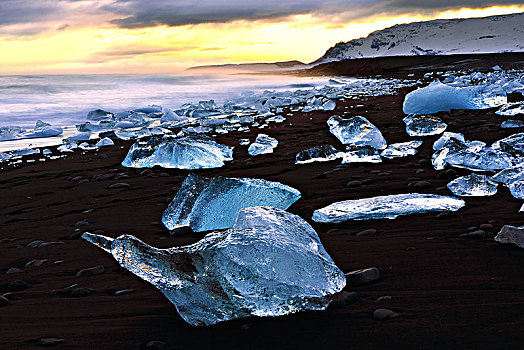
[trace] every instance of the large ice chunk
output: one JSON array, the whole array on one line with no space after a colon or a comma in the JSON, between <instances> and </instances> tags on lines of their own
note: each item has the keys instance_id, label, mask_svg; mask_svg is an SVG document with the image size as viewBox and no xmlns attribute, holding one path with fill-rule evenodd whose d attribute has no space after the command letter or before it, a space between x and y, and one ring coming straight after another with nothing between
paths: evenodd
<instances>
[{"instance_id":1,"label":"large ice chunk","mask_svg":"<svg viewBox=\"0 0 524 350\"><path fill-rule=\"evenodd\" d=\"M497 141L492 144L492 148L506 152L515 155L520 155L518 156L524 155L524 133L517 133Z\"/></svg>"},{"instance_id":2,"label":"large ice chunk","mask_svg":"<svg viewBox=\"0 0 524 350\"><path fill-rule=\"evenodd\" d=\"M513 196L514 197L518 199L524 199L524 180L518 180L513 182L509 185L509 189L511 193Z\"/></svg>"},{"instance_id":3,"label":"large ice chunk","mask_svg":"<svg viewBox=\"0 0 524 350\"><path fill-rule=\"evenodd\" d=\"M508 119L501 124L501 128L507 129L512 128L520 128L524 127L524 121Z\"/></svg>"},{"instance_id":4,"label":"large ice chunk","mask_svg":"<svg viewBox=\"0 0 524 350\"><path fill-rule=\"evenodd\" d=\"M254 206L267 206L286 209L300 198L300 191L280 183L261 179L217 177L210 179L191 174L186 178L177 194L163 215L162 221L168 229L173 230L178 228L190 226L193 231L197 232L228 228L232 227L239 212L243 208Z\"/></svg>"},{"instance_id":5,"label":"large ice chunk","mask_svg":"<svg viewBox=\"0 0 524 350\"><path fill-rule=\"evenodd\" d=\"M490 177L473 173L471 175L459 177L446 185L451 191L454 195L461 196L491 196L497 194L497 183L493 181Z\"/></svg>"},{"instance_id":6,"label":"large ice chunk","mask_svg":"<svg viewBox=\"0 0 524 350\"><path fill-rule=\"evenodd\" d=\"M233 147L226 146L218 143L213 139L205 135L200 135L194 134L192 135L171 139L167 137L161 138L153 137L147 141L137 141L130 149L125 159L122 163L123 166L136 168L147 167L151 168L156 165L166 168L188 169L215 168L223 166L226 161L231 161Z\"/></svg>"},{"instance_id":7,"label":"large ice chunk","mask_svg":"<svg viewBox=\"0 0 524 350\"><path fill-rule=\"evenodd\" d=\"M269 136L265 134L259 134L253 143L248 147L248 153L252 156L263 154L273 153L274 148L276 148L278 144L278 140Z\"/></svg>"},{"instance_id":8,"label":"large ice chunk","mask_svg":"<svg viewBox=\"0 0 524 350\"><path fill-rule=\"evenodd\" d=\"M256 207L244 209L239 213L235 227L224 232L214 232L207 235L200 241L192 245L165 249L157 249L130 235L124 235L114 239L85 232L82 237L90 242L111 253L121 266L154 285L172 302L183 319L190 324L196 326L209 325L224 321L251 316L279 316L305 310L324 310L329 304L332 296L345 286L345 276L325 250L313 228L300 217L275 208Z\"/></svg>"},{"instance_id":9,"label":"large ice chunk","mask_svg":"<svg viewBox=\"0 0 524 350\"><path fill-rule=\"evenodd\" d=\"M504 105L496 112L495 113L502 116L509 116L524 115L524 101L519 102L509 103L508 103Z\"/></svg>"},{"instance_id":10,"label":"large ice chunk","mask_svg":"<svg viewBox=\"0 0 524 350\"><path fill-rule=\"evenodd\" d=\"M506 103L507 99L504 92L495 90L491 87L479 86L457 87L444 84L439 81L435 81L426 87L420 88L406 95L403 106L403 110L405 114L430 114L442 111L449 111L453 109L481 109L494 107Z\"/></svg>"},{"instance_id":11,"label":"large ice chunk","mask_svg":"<svg viewBox=\"0 0 524 350\"><path fill-rule=\"evenodd\" d=\"M405 215L437 211L457 211L465 205L464 201L456 197L427 194L409 193L411 194L403 194L383 196L362 199L337 202L321 209L316 210L313 214L313 220L317 222L341 222L353 219L354 220L381 219L393 219L401 215Z\"/></svg>"},{"instance_id":12,"label":"large ice chunk","mask_svg":"<svg viewBox=\"0 0 524 350\"><path fill-rule=\"evenodd\" d=\"M496 241L502 243L511 243L516 245L521 248L524 248L524 226L518 227L513 226L509 225L504 225L498 233L494 239Z\"/></svg>"},{"instance_id":13,"label":"large ice chunk","mask_svg":"<svg viewBox=\"0 0 524 350\"><path fill-rule=\"evenodd\" d=\"M91 121L111 121L113 118L113 114L109 112L99 109L91 111L87 114L87 119Z\"/></svg>"},{"instance_id":14,"label":"large ice chunk","mask_svg":"<svg viewBox=\"0 0 524 350\"><path fill-rule=\"evenodd\" d=\"M407 142L391 144L380 154L383 157L390 159L409 156L414 155L418 152L417 148L421 146L423 142L419 140L416 140Z\"/></svg>"},{"instance_id":15,"label":"large ice chunk","mask_svg":"<svg viewBox=\"0 0 524 350\"><path fill-rule=\"evenodd\" d=\"M446 124L439 118L433 116L427 115L410 115L402 119L406 125L406 131L409 136L427 136L436 135L442 133L447 128L447 124Z\"/></svg>"},{"instance_id":16,"label":"large ice chunk","mask_svg":"<svg viewBox=\"0 0 524 350\"><path fill-rule=\"evenodd\" d=\"M492 180L498 183L502 183L503 184L508 185L516 181L524 179L524 163L522 163L511 168L505 169L496 174L492 176Z\"/></svg>"},{"instance_id":17,"label":"large ice chunk","mask_svg":"<svg viewBox=\"0 0 524 350\"><path fill-rule=\"evenodd\" d=\"M30 133L24 136L24 137L29 138L42 138L58 136L62 134L63 133L63 129L59 127L53 127L51 124L38 120L32 133Z\"/></svg>"},{"instance_id":18,"label":"large ice chunk","mask_svg":"<svg viewBox=\"0 0 524 350\"><path fill-rule=\"evenodd\" d=\"M316 162L321 162L334 160L342 157L344 153L329 145L323 145L321 146L315 147L301 151L296 155L296 159L295 164L302 164Z\"/></svg>"},{"instance_id":19,"label":"large ice chunk","mask_svg":"<svg viewBox=\"0 0 524 350\"><path fill-rule=\"evenodd\" d=\"M23 132L24 134L24 129L23 129L19 127L0 127L0 141L5 141L17 139L22 137Z\"/></svg>"},{"instance_id":20,"label":"large ice chunk","mask_svg":"<svg viewBox=\"0 0 524 350\"><path fill-rule=\"evenodd\" d=\"M336 115L329 118L327 122L331 133L339 139L343 144L357 147L364 146L370 146L377 149L384 149L387 145L386 141L378 128L367 120L366 118L359 116L352 117L348 119L344 119Z\"/></svg>"}]
</instances>

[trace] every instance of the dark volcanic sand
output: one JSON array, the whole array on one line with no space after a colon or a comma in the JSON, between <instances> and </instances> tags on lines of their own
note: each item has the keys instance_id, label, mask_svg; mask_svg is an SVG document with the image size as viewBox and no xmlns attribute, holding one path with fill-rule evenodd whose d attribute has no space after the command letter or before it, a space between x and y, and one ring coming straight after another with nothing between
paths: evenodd
<instances>
[{"instance_id":1,"label":"dark volcanic sand","mask_svg":"<svg viewBox=\"0 0 524 350\"><path fill-rule=\"evenodd\" d=\"M8 296L12 303L0 308L0 349L35 348L39 338L55 337L66 339L57 349L137 349L153 340L167 342L167 348L194 349L295 349L306 348L329 349L436 348L485 349L518 348L524 341L523 253L515 246L496 243L491 239L503 224L522 225L521 204L502 186L494 197L466 198L467 206L458 212L438 217L436 213L406 216L393 220L354 221L338 224L314 224L326 249L344 272L375 266L382 272L379 281L365 286L347 286L344 290L357 292L360 300L343 306L330 306L326 311L308 312L277 318L248 318L204 328L194 328L185 323L164 296L152 286L127 272L108 254L81 239L70 239L76 222L84 219L91 223L77 232L104 230L107 235L133 234L158 248L193 243L203 237L202 232L171 237L161 223L161 215L188 172L169 169L155 169L149 174L139 175L144 169L127 169L119 166L132 142L122 143L100 150L110 158L98 160L97 153L73 154L64 159L0 171L0 238L17 238L0 242L0 294L7 293L15 280L26 281L29 286ZM238 139L257 134L233 133L218 137L218 141L235 146L234 161L222 168L196 172L206 176L258 177L281 182L296 187L304 196L288 210L311 222L312 211L336 201L410 192L452 194L444 187L449 180L437 179L437 172L427 165L419 166L418 161L430 159L434 137L426 137L418 155L397 160L386 160L382 163L341 166L337 161L294 166L294 156L300 150L326 143L339 146L338 140L329 133L325 121L332 115L347 111L364 116L379 127L390 143L410 140L404 130L402 106L404 90L400 95L339 101L335 112L296 113L284 123L261 130L281 141L274 154L249 157L245 147L238 146ZM451 124L447 130L463 132L468 139L477 139L489 143L518 131L500 129L501 118L489 110L438 114ZM458 237L472 227L489 222L494 222L488 238L475 239ZM84 297L72 297L66 292L51 292L74 284L94 290L94 294ZM381 321L373 319L372 312L379 308L388 308L401 314L398 318ZM106 270L101 275L76 277L78 270L102 264ZM93 175L126 173L128 178L95 181ZM407 185L415 179L431 181L431 187L417 190ZM36 239L62 243L39 248L24 247ZM347 188L349 180L372 180L361 187ZM25 268L25 263L35 259L48 259L41 266ZM356 233L371 228L378 230L377 235L355 237ZM131 189L107 189L118 181L130 184ZM89 179L88 183L74 183L69 180L77 175ZM114 297L114 291L134 288L131 294ZM22 268L23 272L4 275L12 267ZM390 300L375 301L382 296L391 296ZM469 171L457 171L462 176Z\"/></svg>"}]
</instances>

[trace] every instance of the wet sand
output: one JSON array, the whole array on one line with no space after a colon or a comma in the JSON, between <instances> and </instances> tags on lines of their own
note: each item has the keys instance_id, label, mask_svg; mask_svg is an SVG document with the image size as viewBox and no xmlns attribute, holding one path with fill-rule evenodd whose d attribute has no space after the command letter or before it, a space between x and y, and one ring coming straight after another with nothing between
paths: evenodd
<instances>
[{"instance_id":1,"label":"wet sand","mask_svg":"<svg viewBox=\"0 0 524 350\"><path fill-rule=\"evenodd\" d=\"M217 137L218 142L235 146L234 161L219 169L194 171L203 176L255 177L281 182L299 189L303 197L288 210L313 224L329 254L344 272L376 266L381 274L379 281L363 286L346 286L345 291L357 292L359 299L346 305L332 305L326 311L306 312L279 318L247 318L203 328L191 327L182 320L174 308L158 290L121 268L110 255L79 238L81 232L102 230L110 237L131 233L153 246L162 247L190 244L202 238L204 233L187 233L172 237L161 223L161 215L189 172L175 169L127 169L120 165L132 142L119 141L115 146L84 154L76 152L63 159L0 171L0 295L5 295L11 302L0 308L0 349L29 349L37 347L41 338L59 338L64 340L56 349L140 349L153 340L169 349L385 349L433 349L452 348L471 349L518 348L524 341L523 253L518 247L494 242L493 237L503 224L522 225L521 203L502 186L494 197L466 198L466 207L447 216L434 213L406 216L391 220L354 221L337 224L318 224L311 221L313 211L336 201L408 192L451 194L444 186L452 179L444 179L429 165L434 137L414 138L425 140L417 155L375 164L355 164L341 166L338 161L294 166L295 155L301 150L323 144L341 145L329 132L325 121L332 115L347 112L366 117L380 129L389 143L412 140L404 130L402 104L406 89L397 95L338 101L335 112L295 113L284 122L259 131L278 139L280 143L273 154L249 157L245 146L238 146L238 139L249 137L253 140L259 130L243 133L234 132ZM449 124L448 131L463 132L467 138L489 143L519 131L499 128L503 119L490 110L438 113ZM377 321L371 314L381 307L400 313L398 318ZM483 224L490 237L474 239L459 236ZM105 272L92 276L76 276L79 270L103 264ZM71 289L88 288L93 293L84 297L72 297ZM36 239L56 243L38 248L25 247ZM356 237L357 232L376 228L376 234ZM48 260L39 266L25 267L28 262L37 259ZM128 183L130 188L110 189L114 183ZM352 180L362 181L360 187L345 187ZM133 289L129 294L114 296L116 290ZM88 225L74 229L78 221L87 221ZM70 180L79 176L89 181L81 183ZM21 272L5 274L10 268L20 268ZM469 174L467 170L457 170L457 176ZM414 184L426 180L425 186Z\"/></svg>"}]
</instances>

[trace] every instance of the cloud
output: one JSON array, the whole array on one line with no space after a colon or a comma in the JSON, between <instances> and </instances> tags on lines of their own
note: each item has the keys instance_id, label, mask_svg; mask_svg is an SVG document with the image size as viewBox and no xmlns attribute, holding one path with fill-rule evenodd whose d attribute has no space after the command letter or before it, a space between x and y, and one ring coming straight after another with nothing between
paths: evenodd
<instances>
[{"instance_id":1,"label":"cloud","mask_svg":"<svg viewBox=\"0 0 524 350\"><path fill-rule=\"evenodd\" d=\"M141 55L151 54L156 53L166 53L173 52L188 51L198 49L198 47L194 46L167 47L156 46L121 45L123 46L115 46L107 50L95 53L94 56L97 57L133 57Z\"/></svg>"}]
</instances>

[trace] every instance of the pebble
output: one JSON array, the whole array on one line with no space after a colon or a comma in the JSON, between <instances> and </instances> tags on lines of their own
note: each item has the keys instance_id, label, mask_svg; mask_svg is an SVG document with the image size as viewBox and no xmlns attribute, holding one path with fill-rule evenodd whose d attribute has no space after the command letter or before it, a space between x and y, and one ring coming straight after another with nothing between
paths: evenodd
<instances>
[{"instance_id":1,"label":"pebble","mask_svg":"<svg viewBox=\"0 0 524 350\"><path fill-rule=\"evenodd\" d=\"M426 171L423 169L417 169L415 173L418 174L423 173Z\"/></svg>"},{"instance_id":2,"label":"pebble","mask_svg":"<svg viewBox=\"0 0 524 350\"><path fill-rule=\"evenodd\" d=\"M415 182L413 185L414 188L421 189L432 187L432 184L428 181L417 181L419 182Z\"/></svg>"},{"instance_id":3,"label":"pebble","mask_svg":"<svg viewBox=\"0 0 524 350\"><path fill-rule=\"evenodd\" d=\"M416 247L408 247L404 250L409 251L413 251L417 249Z\"/></svg>"},{"instance_id":4,"label":"pebble","mask_svg":"<svg viewBox=\"0 0 524 350\"><path fill-rule=\"evenodd\" d=\"M478 230L470 232L463 234L461 234L460 237L477 238L481 238L486 236L486 232L483 230Z\"/></svg>"},{"instance_id":5,"label":"pebble","mask_svg":"<svg viewBox=\"0 0 524 350\"><path fill-rule=\"evenodd\" d=\"M70 181L76 183L77 183L83 180L84 179L83 176L75 176L77 177L73 177Z\"/></svg>"},{"instance_id":6,"label":"pebble","mask_svg":"<svg viewBox=\"0 0 524 350\"><path fill-rule=\"evenodd\" d=\"M74 225L75 228L79 228L90 225L90 223L89 222L84 220L79 220L81 221L77 221Z\"/></svg>"},{"instance_id":7,"label":"pebble","mask_svg":"<svg viewBox=\"0 0 524 350\"><path fill-rule=\"evenodd\" d=\"M348 182L346 185L346 187L351 188L358 187L362 186L362 182L357 180L355 180Z\"/></svg>"},{"instance_id":8,"label":"pebble","mask_svg":"<svg viewBox=\"0 0 524 350\"><path fill-rule=\"evenodd\" d=\"M438 179L449 180L453 179L457 176L457 172L453 169L446 169L448 170L441 171L437 176Z\"/></svg>"},{"instance_id":9,"label":"pebble","mask_svg":"<svg viewBox=\"0 0 524 350\"><path fill-rule=\"evenodd\" d=\"M99 275L103 273L105 269L104 270L104 266L100 265L97 266L83 269L79 271L78 272L76 276L78 277L81 276L88 276Z\"/></svg>"},{"instance_id":10,"label":"pebble","mask_svg":"<svg viewBox=\"0 0 524 350\"><path fill-rule=\"evenodd\" d=\"M477 227L475 226L471 226L473 227L468 227L466 230L466 231L471 232L477 230Z\"/></svg>"},{"instance_id":11,"label":"pebble","mask_svg":"<svg viewBox=\"0 0 524 350\"><path fill-rule=\"evenodd\" d=\"M5 274L7 275L8 274L20 273L24 271L23 270L19 268L13 267L14 268L9 268L6 272Z\"/></svg>"},{"instance_id":12,"label":"pebble","mask_svg":"<svg viewBox=\"0 0 524 350\"><path fill-rule=\"evenodd\" d=\"M373 317L376 319L382 320L395 318L399 316L399 314L391 310L387 309L378 309L373 312Z\"/></svg>"},{"instance_id":13,"label":"pebble","mask_svg":"<svg viewBox=\"0 0 524 350\"><path fill-rule=\"evenodd\" d=\"M80 184L87 183L91 182L87 179L84 179L78 182Z\"/></svg>"},{"instance_id":14,"label":"pebble","mask_svg":"<svg viewBox=\"0 0 524 350\"><path fill-rule=\"evenodd\" d=\"M7 305L11 302L8 299L3 296L0 296L0 307L2 307Z\"/></svg>"},{"instance_id":15,"label":"pebble","mask_svg":"<svg viewBox=\"0 0 524 350\"><path fill-rule=\"evenodd\" d=\"M436 215L436 218L446 218L450 216L451 214L451 212L447 211L443 211L445 212L442 212Z\"/></svg>"},{"instance_id":16,"label":"pebble","mask_svg":"<svg viewBox=\"0 0 524 350\"><path fill-rule=\"evenodd\" d=\"M116 176L113 174L110 173L106 174L98 174L93 176L93 180L97 181L113 179Z\"/></svg>"},{"instance_id":17,"label":"pebble","mask_svg":"<svg viewBox=\"0 0 524 350\"><path fill-rule=\"evenodd\" d=\"M119 296L129 294L135 291L134 289L125 289L117 291L114 294L115 296Z\"/></svg>"},{"instance_id":18,"label":"pebble","mask_svg":"<svg viewBox=\"0 0 524 350\"><path fill-rule=\"evenodd\" d=\"M356 234L356 237L365 236L371 236L376 234L377 232L377 230L375 229L368 229L361 231Z\"/></svg>"},{"instance_id":19,"label":"pebble","mask_svg":"<svg viewBox=\"0 0 524 350\"><path fill-rule=\"evenodd\" d=\"M420 161L419 159L418 165L422 167L426 167L429 166L430 163L429 162L427 159L421 159Z\"/></svg>"},{"instance_id":20,"label":"pebble","mask_svg":"<svg viewBox=\"0 0 524 350\"><path fill-rule=\"evenodd\" d=\"M104 153L103 153L100 154L96 157L99 159L106 159L110 157L106 154Z\"/></svg>"},{"instance_id":21,"label":"pebble","mask_svg":"<svg viewBox=\"0 0 524 350\"><path fill-rule=\"evenodd\" d=\"M74 297L86 297L91 295L95 292L91 289L85 288L76 288L71 291L71 296Z\"/></svg>"},{"instance_id":22,"label":"pebble","mask_svg":"<svg viewBox=\"0 0 524 350\"><path fill-rule=\"evenodd\" d=\"M127 189L131 188L131 185L127 183L122 182L120 183L116 183L109 186L108 185L108 189Z\"/></svg>"},{"instance_id":23,"label":"pebble","mask_svg":"<svg viewBox=\"0 0 524 350\"><path fill-rule=\"evenodd\" d=\"M16 292L29 288L31 285L27 282L20 280L16 280L8 284L7 291L10 292Z\"/></svg>"},{"instance_id":24,"label":"pebble","mask_svg":"<svg viewBox=\"0 0 524 350\"><path fill-rule=\"evenodd\" d=\"M340 229L331 229L327 231L326 234L334 234L340 232Z\"/></svg>"},{"instance_id":25,"label":"pebble","mask_svg":"<svg viewBox=\"0 0 524 350\"><path fill-rule=\"evenodd\" d=\"M357 293L355 292L351 292L343 291L333 295L332 303L331 304L335 306L343 306L356 301L359 299Z\"/></svg>"},{"instance_id":26,"label":"pebble","mask_svg":"<svg viewBox=\"0 0 524 350\"><path fill-rule=\"evenodd\" d=\"M388 301L392 299L392 296L383 296L379 297L376 301L375 299L375 302L385 301Z\"/></svg>"},{"instance_id":27,"label":"pebble","mask_svg":"<svg viewBox=\"0 0 524 350\"><path fill-rule=\"evenodd\" d=\"M40 246L42 243L46 243L42 240L36 240L34 241L33 241L26 245L26 247L36 248Z\"/></svg>"},{"instance_id":28,"label":"pebble","mask_svg":"<svg viewBox=\"0 0 524 350\"><path fill-rule=\"evenodd\" d=\"M482 224L478 227L481 229L484 230L489 230L493 229L493 225L489 223L484 223L486 224Z\"/></svg>"},{"instance_id":29,"label":"pebble","mask_svg":"<svg viewBox=\"0 0 524 350\"><path fill-rule=\"evenodd\" d=\"M161 350L166 348L167 344L166 342L155 340L151 341L149 341L145 346L146 350L147 349Z\"/></svg>"},{"instance_id":30,"label":"pebble","mask_svg":"<svg viewBox=\"0 0 524 350\"><path fill-rule=\"evenodd\" d=\"M167 177L171 176L167 173L163 172L159 174L159 177Z\"/></svg>"},{"instance_id":31,"label":"pebble","mask_svg":"<svg viewBox=\"0 0 524 350\"><path fill-rule=\"evenodd\" d=\"M49 260L43 259L36 259L38 260L33 260L28 262L25 266L26 268L31 267L36 267L40 266L44 263L48 261Z\"/></svg>"},{"instance_id":32,"label":"pebble","mask_svg":"<svg viewBox=\"0 0 524 350\"><path fill-rule=\"evenodd\" d=\"M360 182L364 185L367 185L373 182L373 180L371 179L365 179Z\"/></svg>"},{"instance_id":33,"label":"pebble","mask_svg":"<svg viewBox=\"0 0 524 350\"><path fill-rule=\"evenodd\" d=\"M373 267L373 268L362 269L345 273L347 284L353 286L367 284L379 279L380 273L377 268Z\"/></svg>"},{"instance_id":34,"label":"pebble","mask_svg":"<svg viewBox=\"0 0 524 350\"><path fill-rule=\"evenodd\" d=\"M48 347L55 346L61 344L65 342L65 340L61 338L43 338L38 340L37 345L43 347Z\"/></svg>"}]
</instances>

